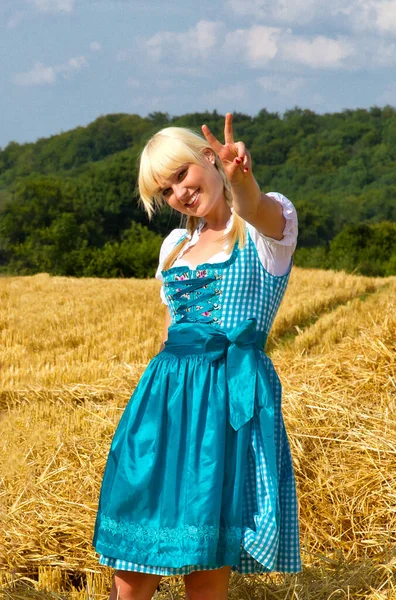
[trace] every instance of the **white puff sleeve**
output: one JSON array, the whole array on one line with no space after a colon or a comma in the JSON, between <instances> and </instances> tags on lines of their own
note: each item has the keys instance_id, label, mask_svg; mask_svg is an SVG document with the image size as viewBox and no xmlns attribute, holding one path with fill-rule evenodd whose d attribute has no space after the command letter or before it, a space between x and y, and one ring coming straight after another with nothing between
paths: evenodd
<instances>
[{"instance_id":1,"label":"white puff sleeve","mask_svg":"<svg viewBox=\"0 0 396 600\"><path fill-rule=\"evenodd\" d=\"M256 247L261 263L268 272L276 276L280 276L285 274L289 270L292 256L296 248L298 231L298 222L296 210L291 201L283 195L277 192L268 192L267 195L273 198L282 205L284 217L286 221L282 240L277 240L267 236L257 231L255 227L248 223L246 223L250 236Z\"/></svg>"},{"instance_id":2,"label":"white puff sleeve","mask_svg":"<svg viewBox=\"0 0 396 600\"><path fill-rule=\"evenodd\" d=\"M155 276L155 278L162 282L163 278L161 272L163 270L163 266L166 259L175 246L182 236L186 233L186 229L173 229L170 233L164 240L161 246L159 257L159 264ZM160 296L162 301L166 306L169 303L166 300L164 290L162 285L160 291Z\"/></svg>"}]
</instances>

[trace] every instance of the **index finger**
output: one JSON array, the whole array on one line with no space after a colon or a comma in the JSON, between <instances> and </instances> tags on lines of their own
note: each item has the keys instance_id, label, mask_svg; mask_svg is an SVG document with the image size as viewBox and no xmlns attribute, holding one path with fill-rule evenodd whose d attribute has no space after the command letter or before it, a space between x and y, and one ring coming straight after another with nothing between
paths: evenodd
<instances>
[{"instance_id":1,"label":"index finger","mask_svg":"<svg viewBox=\"0 0 396 600\"><path fill-rule=\"evenodd\" d=\"M225 123L224 132L225 144L234 144L234 140L232 124L232 115L231 113L227 113L225 117Z\"/></svg>"},{"instance_id":2,"label":"index finger","mask_svg":"<svg viewBox=\"0 0 396 600\"><path fill-rule=\"evenodd\" d=\"M213 150L217 153L221 150L223 146L212 133L206 124L202 125L202 131L206 139Z\"/></svg>"}]
</instances>

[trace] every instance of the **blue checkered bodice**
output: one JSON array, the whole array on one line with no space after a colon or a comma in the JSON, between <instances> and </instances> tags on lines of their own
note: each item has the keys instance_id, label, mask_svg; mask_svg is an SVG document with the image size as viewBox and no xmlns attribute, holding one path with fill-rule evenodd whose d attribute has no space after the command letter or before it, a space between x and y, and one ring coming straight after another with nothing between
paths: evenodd
<instances>
[{"instance_id":1,"label":"blue checkered bodice","mask_svg":"<svg viewBox=\"0 0 396 600\"><path fill-rule=\"evenodd\" d=\"M261 263L255 246L247 230L245 247L241 248L236 244L231 255L226 261L219 263L207 263L198 265L196 269L191 269L185 266L175 266L162 272L165 293L173 324L187 322L210 323L227 331L233 329L248 318L256 318L258 330L266 340L286 289L290 274L290 269L282 276L271 275Z\"/></svg>"}]
</instances>

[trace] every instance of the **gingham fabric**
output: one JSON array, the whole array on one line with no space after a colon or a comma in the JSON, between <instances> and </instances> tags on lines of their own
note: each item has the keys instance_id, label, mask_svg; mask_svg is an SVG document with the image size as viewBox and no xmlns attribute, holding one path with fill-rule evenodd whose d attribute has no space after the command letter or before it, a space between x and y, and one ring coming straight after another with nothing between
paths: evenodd
<instances>
[{"instance_id":1,"label":"gingham fabric","mask_svg":"<svg viewBox=\"0 0 396 600\"><path fill-rule=\"evenodd\" d=\"M271 489L264 451L264 446L257 412L251 421L251 432L244 497L243 515L244 531L241 541L240 563L231 566L232 570L245 574L274 571L287 572L301 571L298 517L298 510L293 470L289 446L281 412L281 384L269 357L261 353L262 358L265 363L275 398L275 435L279 488L277 492ZM288 283L290 270L283 276L270 275L262 265L255 246L248 233L246 244L240 250L237 244L229 259L223 263L203 264L193 270L186 267L174 267L163 273L166 288L166 279L193 278L199 270L201 276L221 276L220 319L216 324L228 331L252 316L257 319L257 329L268 335ZM188 565L178 568L142 565L100 555L99 563L113 568L167 576L188 574L193 571L217 569L219 565ZM262 521L266 514L270 495L275 493L278 497L279 515L278 527L266 526ZM177 322L177 312L169 295L169 307L173 322Z\"/></svg>"}]
</instances>

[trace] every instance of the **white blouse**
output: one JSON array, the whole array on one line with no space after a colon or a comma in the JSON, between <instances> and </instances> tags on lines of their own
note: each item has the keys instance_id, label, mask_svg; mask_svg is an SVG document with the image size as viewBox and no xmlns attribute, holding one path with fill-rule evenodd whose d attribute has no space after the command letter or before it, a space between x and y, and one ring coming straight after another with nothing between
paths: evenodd
<instances>
[{"instance_id":1,"label":"white blouse","mask_svg":"<svg viewBox=\"0 0 396 600\"><path fill-rule=\"evenodd\" d=\"M291 259L296 247L298 231L298 223L296 210L291 201L278 192L270 192L266 194L272 197L281 204L286 221L282 240L277 240L258 232L254 226L246 221L246 227L255 246L261 263L266 270L273 275L278 276L285 274L289 268ZM161 273L165 260L181 237L186 233L186 229L173 229L163 242L160 250L159 263L155 276L159 281L164 280ZM184 266L190 269L194 269L183 256L188 248L195 245L199 238L200 232L206 222L202 219L193 235L187 234L189 241L183 248L172 266ZM212 264L226 261L231 255L224 250L204 261ZM232 226L233 214L232 212L230 218L227 222L224 233L228 232ZM167 304L162 285L160 292L162 303Z\"/></svg>"}]
</instances>

